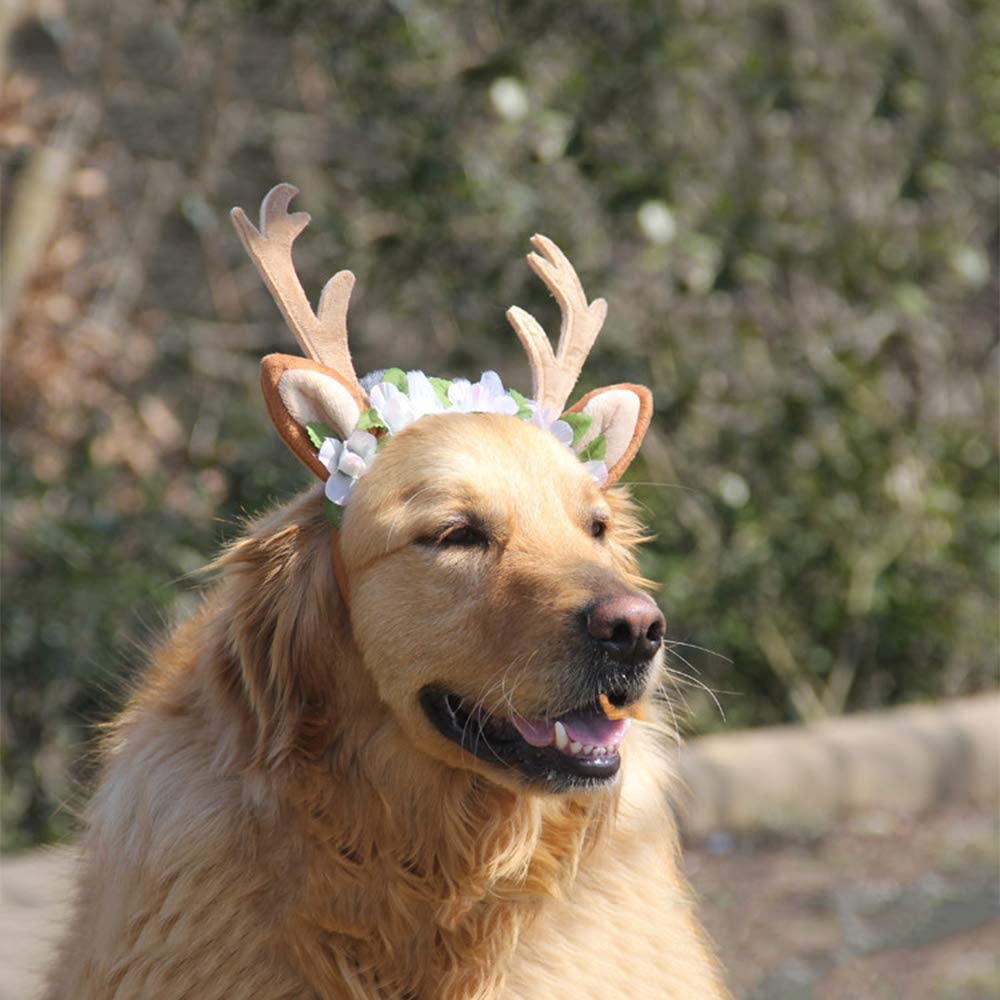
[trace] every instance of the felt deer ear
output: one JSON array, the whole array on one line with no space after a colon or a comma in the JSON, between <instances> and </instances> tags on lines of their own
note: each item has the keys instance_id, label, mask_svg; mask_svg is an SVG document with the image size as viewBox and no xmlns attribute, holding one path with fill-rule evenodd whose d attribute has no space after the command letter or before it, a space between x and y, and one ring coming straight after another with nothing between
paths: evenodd
<instances>
[{"instance_id":1,"label":"felt deer ear","mask_svg":"<svg viewBox=\"0 0 1000 1000\"><path fill-rule=\"evenodd\" d=\"M270 419L291 451L323 481L330 473L317 459L317 448L309 434L309 425L320 425L330 430L334 436L346 440L355 428L362 410L367 406L366 400L338 373L317 363L300 357L276 354L264 357L261 367L261 385Z\"/></svg>"},{"instance_id":2,"label":"felt deer ear","mask_svg":"<svg viewBox=\"0 0 1000 1000\"><path fill-rule=\"evenodd\" d=\"M262 385L270 418L295 455L318 476L325 480L329 473L317 460L317 450L308 436L308 423L321 423L345 440L355 428L360 414L368 405L367 396L355 373L348 346L347 313L355 276L349 271L339 271L325 285L315 314L297 277L292 258L292 244L309 222L308 213L287 213L288 205L298 190L290 184L279 184L266 195L261 205L259 228L254 226L240 207L232 209L231 218L242 242L308 359L284 355L270 355L262 361Z\"/></svg>"},{"instance_id":3,"label":"felt deer ear","mask_svg":"<svg viewBox=\"0 0 1000 1000\"><path fill-rule=\"evenodd\" d=\"M605 441L604 461L608 468L608 477L606 485L610 486L620 478L636 455L650 423L653 409L652 394L648 388L634 384L619 384L597 389L587 394L567 412L574 413L585 413L593 418L591 425L578 443L577 448L584 449L602 435Z\"/></svg>"}]
</instances>

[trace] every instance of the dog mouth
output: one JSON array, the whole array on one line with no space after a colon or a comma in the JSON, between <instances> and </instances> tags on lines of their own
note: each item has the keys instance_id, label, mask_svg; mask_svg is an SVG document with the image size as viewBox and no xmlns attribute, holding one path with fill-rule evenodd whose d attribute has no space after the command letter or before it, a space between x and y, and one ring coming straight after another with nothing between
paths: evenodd
<instances>
[{"instance_id":1,"label":"dog mouth","mask_svg":"<svg viewBox=\"0 0 1000 1000\"><path fill-rule=\"evenodd\" d=\"M500 716L471 705L469 700L437 686L428 686L420 692L421 705L428 719L442 735L479 759L515 770L530 783L554 791L597 786L611 782L621 767L620 746L628 731L631 721L621 707L624 699L605 694L592 702L557 716L532 719Z\"/></svg>"}]
</instances>

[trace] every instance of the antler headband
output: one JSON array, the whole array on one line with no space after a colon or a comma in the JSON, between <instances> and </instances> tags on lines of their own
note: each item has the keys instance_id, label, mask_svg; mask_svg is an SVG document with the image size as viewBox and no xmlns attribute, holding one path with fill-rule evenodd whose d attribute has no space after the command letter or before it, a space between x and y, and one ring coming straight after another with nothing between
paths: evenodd
<instances>
[{"instance_id":1,"label":"antler headband","mask_svg":"<svg viewBox=\"0 0 1000 1000\"><path fill-rule=\"evenodd\" d=\"M551 430L580 456L603 486L618 480L636 453L650 421L653 403L648 388L625 383L595 390L562 413L605 318L608 306L602 298L589 302L573 266L553 242L540 234L532 237L528 263L558 301L563 320L556 350L536 319L518 307L511 307L506 314L527 354L534 382L531 399L504 388L498 375L487 371L475 385L463 379L447 380L389 368L368 393L355 373L348 344L347 311L355 279L351 271L341 270L326 282L315 313L293 267L292 244L311 219L307 213L287 211L298 189L286 183L275 186L263 199L258 230L239 207L230 213L241 240L307 358L273 354L262 360L262 386L271 420L292 451L326 483L326 495L336 509L347 503L354 484L375 458L377 439L400 431L424 414L446 412L494 412L527 419Z\"/></svg>"}]
</instances>

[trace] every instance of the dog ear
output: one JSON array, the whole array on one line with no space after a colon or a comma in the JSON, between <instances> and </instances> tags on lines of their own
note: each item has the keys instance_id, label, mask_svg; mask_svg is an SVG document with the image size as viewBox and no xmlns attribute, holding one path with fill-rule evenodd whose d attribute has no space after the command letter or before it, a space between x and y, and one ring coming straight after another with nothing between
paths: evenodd
<instances>
[{"instance_id":1,"label":"dog ear","mask_svg":"<svg viewBox=\"0 0 1000 1000\"><path fill-rule=\"evenodd\" d=\"M354 430L367 403L358 393L351 381L324 365L299 357L272 353L262 360L261 371L262 388L269 416L276 429L293 453L318 477L325 481L330 472L317 459L318 448L310 436L310 424L314 434L323 438L325 430L345 440Z\"/></svg>"},{"instance_id":2,"label":"dog ear","mask_svg":"<svg viewBox=\"0 0 1000 1000\"><path fill-rule=\"evenodd\" d=\"M608 468L607 486L612 485L621 477L637 453L651 420L653 408L651 391L644 386L626 383L599 388L587 394L567 412L572 413L585 413L594 419L576 446L578 450L584 450L603 436L605 443L603 459Z\"/></svg>"}]
</instances>

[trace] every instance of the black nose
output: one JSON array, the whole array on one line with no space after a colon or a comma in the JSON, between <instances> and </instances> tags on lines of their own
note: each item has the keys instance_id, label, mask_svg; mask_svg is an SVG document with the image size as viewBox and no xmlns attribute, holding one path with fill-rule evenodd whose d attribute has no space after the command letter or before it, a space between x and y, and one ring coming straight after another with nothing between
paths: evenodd
<instances>
[{"instance_id":1,"label":"black nose","mask_svg":"<svg viewBox=\"0 0 1000 1000\"><path fill-rule=\"evenodd\" d=\"M650 598L639 595L620 595L599 597L590 608L587 614L587 628L590 635L616 660L624 664L634 665L647 661L653 657L661 645L665 630L665 619L657 606Z\"/></svg>"}]
</instances>

